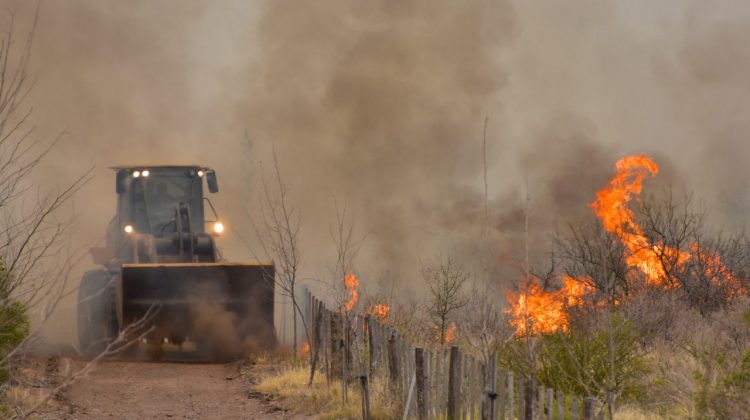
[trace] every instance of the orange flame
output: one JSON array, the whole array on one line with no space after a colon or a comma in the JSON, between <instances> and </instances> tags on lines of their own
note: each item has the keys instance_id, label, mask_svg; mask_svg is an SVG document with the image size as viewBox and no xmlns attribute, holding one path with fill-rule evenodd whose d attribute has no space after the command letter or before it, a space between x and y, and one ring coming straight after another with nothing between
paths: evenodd
<instances>
[{"instance_id":1,"label":"orange flame","mask_svg":"<svg viewBox=\"0 0 750 420\"><path fill-rule=\"evenodd\" d=\"M359 293L357 289L359 282L354 274L350 273L345 276L344 281L345 286L348 291L350 295L350 299L345 304L343 308L345 312L351 311L358 302Z\"/></svg>"},{"instance_id":2,"label":"orange flame","mask_svg":"<svg viewBox=\"0 0 750 420\"><path fill-rule=\"evenodd\" d=\"M702 249L696 244L691 245L688 252L661 244L653 244L648 241L628 204L642 193L643 181L658 174L659 167L652 159L644 155L623 157L616 164L617 173L606 187L596 193L596 200L590 205L607 231L616 235L627 250L626 262L631 267L636 268L644 274L648 284L667 288L680 287L670 280L662 261L668 261L676 267L683 267L689 261L697 262L703 269L703 275L709 278L712 284L729 286L730 297L748 294L716 254ZM593 293L593 289L580 279L564 276L563 288L554 292L546 292L532 280L528 286L527 293L509 294L508 299L512 306L506 310L514 316L510 322L521 336L529 329L532 334L567 331L569 327L566 309L583 305L585 295Z\"/></svg>"},{"instance_id":3,"label":"orange flame","mask_svg":"<svg viewBox=\"0 0 750 420\"><path fill-rule=\"evenodd\" d=\"M310 355L311 351L311 347L309 342L305 341L302 345L301 349L300 350L300 355L305 357Z\"/></svg>"},{"instance_id":4,"label":"orange flame","mask_svg":"<svg viewBox=\"0 0 750 420\"><path fill-rule=\"evenodd\" d=\"M450 344L453 342L457 328L457 326L455 323L451 322L448 326L445 332L444 343L442 344Z\"/></svg>"},{"instance_id":5,"label":"orange flame","mask_svg":"<svg viewBox=\"0 0 750 420\"><path fill-rule=\"evenodd\" d=\"M528 286L528 293L509 293L508 300L512 306L505 311L513 315L513 319L510 322L519 335L525 335L528 329L531 334L541 334L554 333L560 331L569 331L569 322L566 309L584 304L586 295L593 294L593 288L587 284L571 277L563 276L563 286L559 291L547 292L534 281L532 280Z\"/></svg>"},{"instance_id":6,"label":"orange flame","mask_svg":"<svg viewBox=\"0 0 750 420\"><path fill-rule=\"evenodd\" d=\"M617 173L608 186L596 193L596 201L590 205L607 231L616 235L630 253L626 258L627 263L632 267L637 267L646 277L648 284L666 286L666 275L660 256L666 257L666 260L673 261L677 264L681 264L688 259L690 255L677 249L665 248L659 244L649 244L643 233L642 228L636 223L633 211L627 207L629 203L642 192L643 182L646 178L658 175L659 167L652 159L644 155L623 157L616 164Z\"/></svg>"},{"instance_id":7,"label":"orange flame","mask_svg":"<svg viewBox=\"0 0 750 420\"><path fill-rule=\"evenodd\" d=\"M370 313L376 316L377 316L380 321L385 321L388 317L391 308L389 306L382 304L376 304L371 308Z\"/></svg>"}]
</instances>

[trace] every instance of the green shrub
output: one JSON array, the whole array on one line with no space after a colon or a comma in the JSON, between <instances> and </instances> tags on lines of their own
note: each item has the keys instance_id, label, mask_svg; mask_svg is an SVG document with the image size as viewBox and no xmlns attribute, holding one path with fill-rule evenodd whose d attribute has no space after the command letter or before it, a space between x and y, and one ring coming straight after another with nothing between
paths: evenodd
<instances>
[{"instance_id":1,"label":"green shrub","mask_svg":"<svg viewBox=\"0 0 750 420\"><path fill-rule=\"evenodd\" d=\"M612 387L615 393L627 400L637 400L643 388L638 386L642 377L647 371L645 362L639 348L637 331L629 322L622 318L616 317L613 321L613 330L615 347L614 384L610 384L610 369L609 332L603 326L594 326L590 328L572 328L570 332L554 334L545 336L540 347L538 376L541 382L556 389L570 394L584 396L589 395L603 397L606 392L606 387Z\"/></svg>"},{"instance_id":2,"label":"green shrub","mask_svg":"<svg viewBox=\"0 0 750 420\"><path fill-rule=\"evenodd\" d=\"M3 359L28 336L30 327L26 306L17 301L10 301L3 303L0 307L0 359ZM0 367L0 383L6 382L9 376L7 360L4 365Z\"/></svg>"}]
</instances>

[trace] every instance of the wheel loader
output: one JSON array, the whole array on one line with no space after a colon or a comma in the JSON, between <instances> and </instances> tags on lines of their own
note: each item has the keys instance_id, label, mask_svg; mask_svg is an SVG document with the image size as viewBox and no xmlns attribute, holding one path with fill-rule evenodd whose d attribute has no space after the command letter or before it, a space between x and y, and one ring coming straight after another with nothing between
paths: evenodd
<instances>
[{"instance_id":1,"label":"wheel loader","mask_svg":"<svg viewBox=\"0 0 750 420\"><path fill-rule=\"evenodd\" d=\"M208 197L204 197L204 184L210 193L218 192L217 174L212 168L196 165L131 165L114 167L117 210L107 229L105 246L90 249L93 261L101 267L85 273L80 284L77 308L79 346L83 354L94 355L101 353L124 331L131 333L129 337L119 337L118 346L125 340L137 340L128 344L132 352L145 349L152 359L161 359L163 349L193 352L211 360L235 356L251 349L269 349L275 345L274 320L274 266L270 263L235 263L222 261L215 239L223 234L225 228Z\"/></svg>"}]
</instances>

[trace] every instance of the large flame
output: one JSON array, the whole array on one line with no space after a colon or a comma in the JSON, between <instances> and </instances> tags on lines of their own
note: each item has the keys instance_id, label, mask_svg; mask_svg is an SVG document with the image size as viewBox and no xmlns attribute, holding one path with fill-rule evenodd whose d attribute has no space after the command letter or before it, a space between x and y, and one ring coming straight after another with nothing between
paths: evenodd
<instances>
[{"instance_id":1,"label":"large flame","mask_svg":"<svg viewBox=\"0 0 750 420\"><path fill-rule=\"evenodd\" d=\"M511 294L507 297L512 306L506 311L514 316L510 322L519 335L525 335L528 331L532 334L539 334L554 333L560 331L568 331L569 327L568 323L567 308L584 305L586 295L593 293L593 288L583 282L564 275L563 280L563 286L560 290L552 292L545 291L533 280L528 284L527 293Z\"/></svg>"},{"instance_id":2,"label":"large flame","mask_svg":"<svg viewBox=\"0 0 750 420\"><path fill-rule=\"evenodd\" d=\"M350 295L350 299L344 304L343 311L347 312L351 311L358 302L359 294L358 289L359 283L356 277L353 273L348 273L350 274L345 275L344 284L346 288Z\"/></svg>"},{"instance_id":3,"label":"large flame","mask_svg":"<svg viewBox=\"0 0 750 420\"><path fill-rule=\"evenodd\" d=\"M691 255L676 249L665 247L660 244L650 244L643 234L642 228L636 223L634 213L627 205L642 192L643 182L646 178L654 176L659 173L659 167L652 159L644 155L623 157L616 164L616 174L606 187L596 193L596 201L590 205L607 231L616 235L627 249L628 253L626 260L631 267L636 267L645 274L648 284L667 286L671 285L666 279L666 274L660 256L664 258L663 261L672 261L676 264L683 264Z\"/></svg>"},{"instance_id":4,"label":"large flame","mask_svg":"<svg viewBox=\"0 0 750 420\"><path fill-rule=\"evenodd\" d=\"M693 244L685 251L658 243L649 243L628 204L642 193L643 181L658 174L660 168L652 159L644 155L624 157L617 162L615 175L606 187L596 193L596 200L590 205L606 230L616 235L625 247L627 264L643 273L648 284L665 288L679 287L679 283L669 278L665 265L683 270L688 262L693 262L703 270L701 274L710 280L711 284L727 286L731 297L747 294L744 289L715 253L703 249L697 244ZM519 335L557 332L568 330L567 308L584 305L586 295L594 292L583 280L565 276L563 280L563 288L557 291L547 292L532 280L526 283L526 293L512 293L508 296L511 307L506 311L514 316L511 322Z\"/></svg>"}]
</instances>

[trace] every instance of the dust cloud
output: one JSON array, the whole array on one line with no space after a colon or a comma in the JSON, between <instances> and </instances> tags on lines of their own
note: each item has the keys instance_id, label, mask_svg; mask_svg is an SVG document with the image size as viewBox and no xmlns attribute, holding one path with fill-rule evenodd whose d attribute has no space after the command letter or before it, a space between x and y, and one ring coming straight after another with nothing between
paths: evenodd
<instances>
[{"instance_id":1,"label":"dust cloud","mask_svg":"<svg viewBox=\"0 0 750 420\"><path fill-rule=\"evenodd\" d=\"M330 234L335 199L348 202L358 234L368 236L356 264L365 288L372 291L395 282L418 294L418 261L442 252L459 255L480 277L497 285L508 280L523 248L523 208L528 192L534 260L542 265L548 250L548 236L556 227L590 214L587 205L612 173L614 161L623 154L650 153L666 168L662 180L697 192L722 227L742 229L750 203L748 156L750 55L747 51L750 6L740 0L711 4L696 0L659 2L579 0L553 3L510 1L251 1L75 1L43 3L32 62L38 78L31 96L40 137L68 131L35 180L42 186L64 183L94 164L96 177L72 204L81 221L75 246L86 247L100 240L114 211L113 179L107 167L119 163L175 161L202 162L217 169L222 192L213 199L222 217L254 247L245 209L253 213L260 173L270 171L271 149L275 149L294 204L302 210L303 276L331 281L329 267L335 256ZM238 261L253 258L234 230L222 242L225 258ZM17 21L29 20L30 5L19 0L3 0L4 10L17 10ZM486 143L488 215L484 210L483 128L487 117ZM485 271L486 261L501 262L501 269Z\"/></svg>"}]
</instances>

